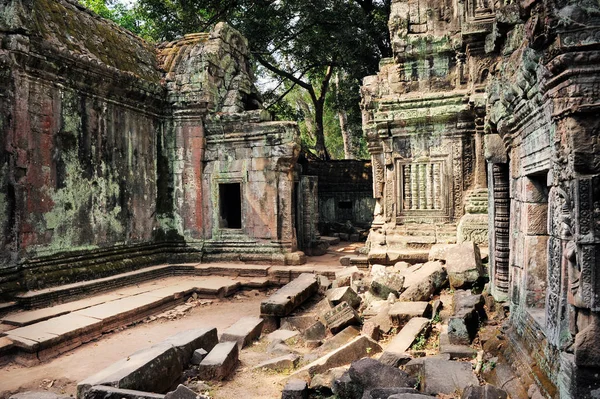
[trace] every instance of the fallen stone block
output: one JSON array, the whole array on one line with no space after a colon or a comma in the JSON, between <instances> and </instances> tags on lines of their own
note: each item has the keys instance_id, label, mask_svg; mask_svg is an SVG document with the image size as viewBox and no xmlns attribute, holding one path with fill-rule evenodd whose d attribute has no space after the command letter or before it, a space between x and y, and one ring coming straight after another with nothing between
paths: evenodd
<instances>
[{"instance_id":1,"label":"fallen stone block","mask_svg":"<svg viewBox=\"0 0 600 399\"><path fill-rule=\"evenodd\" d=\"M341 265L344 266L350 266L350 262L351 256L345 255L347 256L341 256L339 260Z\"/></svg>"},{"instance_id":2,"label":"fallen stone block","mask_svg":"<svg viewBox=\"0 0 600 399\"><path fill-rule=\"evenodd\" d=\"M354 308L358 308L361 302L361 299L353 288L349 287L332 288L326 292L327 299L331 307L335 307L342 302L347 302L350 306Z\"/></svg>"},{"instance_id":3,"label":"fallen stone block","mask_svg":"<svg viewBox=\"0 0 600 399\"><path fill-rule=\"evenodd\" d=\"M274 340L268 344L266 351L268 354L275 355L286 355L291 353L294 351L282 340Z\"/></svg>"},{"instance_id":4,"label":"fallen stone block","mask_svg":"<svg viewBox=\"0 0 600 399\"><path fill-rule=\"evenodd\" d=\"M381 336L381 332L380 325L374 321L365 321L361 330L361 334L370 338L378 342Z\"/></svg>"},{"instance_id":5,"label":"fallen stone block","mask_svg":"<svg viewBox=\"0 0 600 399\"><path fill-rule=\"evenodd\" d=\"M253 368L259 370L265 369L279 371L291 370L295 368L299 360L299 356L295 354L287 354L276 358L270 359L261 363Z\"/></svg>"},{"instance_id":6,"label":"fallen stone block","mask_svg":"<svg viewBox=\"0 0 600 399\"><path fill-rule=\"evenodd\" d=\"M167 338L164 342L174 346L179 351L182 364L184 368L189 364L193 355L194 351L201 348L208 352L218 343L218 336L216 328L211 328L209 329L198 329L186 330Z\"/></svg>"},{"instance_id":7,"label":"fallen stone block","mask_svg":"<svg viewBox=\"0 0 600 399\"><path fill-rule=\"evenodd\" d=\"M301 316L294 316L286 317L281 319L281 324L280 329L285 330L297 330L301 332L305 330L311 326L315 323L315 317L311 315L305 315Z\"/></svg>"},{"instance_id":8,"label":"fallen stone block","mask_svg":"<svg viewBox=\"0 0 600 399\"><path fill-rule=\"evenodd\" d=\"M430 323L429 319L420 317L415 317L408 322L402 329L392 340L385 349L379 360L381 362L390 366L397 367L402 361L406 359L406 352L411 346L417 337L421 334L426 333Z\"/></svg>"},{"instance_id":9,"label":"fallen stone block","mask_svg":"<svg viewBox=\"0 0 600 399\"><path fill-rule=\"evenodd\" d=\"M313 295L318 291L318 283L314 274L303 273L297 278L278 290L268 298L261 302L261 315L283 317L288 315L297 307Z\"/></svg>"},{"instance_id":10,"label":"fallen stone block","mask_svg":"<svg viewBox=\"0 0 600 399\"><path fill-rule=\"evenodd\" d=\"M335 280L337 287L351 286L352 280L354 279L358 279L363 277L363 273L359 269L359 268L355 266L347 267L343 269L335 272Z\"/></svg>"},{"instance_id":11,"label":"fallen stone block","mask_svg":"<svg viewBox=\"0 0 600 399\"><path fill-rule=\"evenodd\" d=\"M347 371L348 367L347 366L343 366L330 369L321 374L317 374L312 377L309 384L309 389L314 390L321 390L325 389L332 390L335 380L340 378Z\"/></svg>"},{"instance_id":12,"label":"fallen stone block","mask_svg":"<svg viewBox=\"0 0 600 399\"><path fill-rule=\"evenodd\" d=\"M260 337L263 325L263 320L260 318L251 316L242 317L242 318L224 331L220 339L220 342L227 342L232 341L237 342L239 349L243 348Z\"/></svg>"},{"instance_id":13,"label":"fallen stone block","mask_svg":"<svg viewBox=\"0 0 600 399\"><path fill-rule=\"evenodd\" d=\"M388 312L389 317L396 326L403 326L411 319L415 317L430 317L431 313L431 306L428 302L424 302L397 302L392 305L391 306Z\"/></svg>"},{"instance_id":14,"label":"fallen stone block","mask_svg":"<svg viewBox=\"0 0 600 399\"><path fill-rule=\"evenodd\" d=\"M367 337L363 336L359 336L348 343L307 365L293 374L295 378L311 377L317 374L320 374L331 368L337 367L352 363L354 361L381 352L381 347L378 343Z\"/></svg>"},{"instance_id":15,"label":"fallen stone block","mask_svg":"<svg viewBox=\"0 0 600 399\"><path fill-rule=\"evenodd\" d=\"M228 377L236 368L238 361L238 346L236 342L223 342L216 345L199 365L199 378L205 380L222 380Z\"/></svg>"},{"instance_id":16,"label":"fallen stone block","mask_svg":"<svg viewBox=\"0 0 600 399\"><path fill-rule=\"evenodd\" d=\"M195 392L187 387L181 384L179 384L175 390L168 393L164 396L164 399L197 399L204 398L204 395L199 395Z\"/></svg>"},{"instance_id":17,"label":"fallen stone block","mask_svg":"<svg viewBox=\"0 0 600 399\"><path fill-rule=\"evenodd\" d=\"M339 348L359 336L360 332L355 326L349 326L340 332L324 341L322 345L316 351L319 356L323 355L331 351Z\"/></svg>"},{"instance_id":18,"label":"fallen stone block","mask_svg":"<svg viewBox=\"0 0 600 399\"><path fill-rule=\"evenodd\" d=\"M485 302L481 295L473 295L465 291L457 291L454 296L454 315L449 318L448 325L448 335L450 343L454 345L468 345L472 342L476 335L479 327L480 322L485 316L484 304Z\"/></svg>"},{"instance_id":19,"label":"fallen stone block","mask_svg":"<svg viewBox=\"0 0 600 399\"><path fill-rule=\"evenodd\" d=\"M304 331L303 336L304 339L310 341L321 340L325 338L327 334L327 330L324 324L318 321Z\"/></svg>"},{"instance_id":20,"label":"fallen stone block","mask_svg":"<svg viewBox=\"0 0 600 399\"><path fill-rule=\"evenodd\" d=\"M308 387L307 382L299 379L294 379L288 381L283 389L281 399L308 399Z\"/></svg>"},{"instance_id":21,"label":"fallen stone block","mask_svg":"<svg viewBox=\"0 0 600 399\"><path fill-rule=\"evenodd\" d=\"M440 334L439 339L439 349L440 353L450 354L451 359L456 359L473 358L477 355L477 351L469 346L465 345L459 345L451 344L449 337L447 332Z\"/></svg>"},{"instance_id":22,"label":"fallen stone block","mask_svg":"<svg viewBox=\"0 0 600 399\"><path fill-rule=\"evenodd\" d=\"M420 381L421 392L429 395L462 393L469 385L479 385L478 380L472 370L472 366L470 362L464 362L425 357L413 359L409 363L405 365L405 370L411 375Z\"/></svg>"},{"instance_id":23,"label":"fallen stone block","mask_svg":"<svg viewBox=\"0 0 600 399\"><path fill-rule=\"evenodd\" d=\"M351 380L358 385L360 394L359 398L362 397L363 392L375 388L396 388L400 387L409 388L414 388L417 384L417 380L398 368L390 366L371 358L364 358L357 361L353 362L348 371Z\"/></svg>"},{"instance_id":24,"label":"fallen stone block","mask_svg":"<svg viewBox=\"0 0 600 399\"><path fill-rule=\"evenodd\" d=\"M86 394L84 398L87 399L164 399L166 395L140 391L135 390L121 389L108 386L93 386ZM44 399L44 397L36 396L35 399Z\"/></svg>"},{"instance_id":25,"label":"fallen stone block","mask_svg":"<svg viewBox=\"0 0 600 399\"><path fill-rule=\"evenodd\" d=\"M432 397L421 395L417 390L413 388L403 387L391 387L387 388L375 388L365 391L361 399L387 399L393 396L401 394L412 394L409 396L404 396L408 399L415 398L415 394L417 399L420 397L424 397L430 399Z\"/></svg>"},{"instance_id":26,"label":"fallen stone block","mask_svg":"<svg viewBox=\"0 0 600 399\"><path fill-rule=\"evenodd\" d=\"M190 363L194 365L199 365L209 352L202 348L201 349L197 349L193 354Z\"/></svg>"},{"instance_id":27,"label":"fallen stone block","mask_svg":"<svg viewBox=\"0 0 600 399\"><path fill-rule=\"evenodd\" d=\"M370 292L379 297L385 299L387 299L391 292L393 294L398 297L402 291L404 282L404 277L398 273L394 271L386 271L385 273L381 274L378 273L372 276L372 279L370 287Z\"/></svg>"},{"instance_id":28,"label":"fallen stone block","mask_svg":"<svg viewBox=\"0 0 600 399\"><path fill-rule=\"evenodd\" d=\"M360 318L356 310L351 307L347 302L341 302L341 303L329 311L324 314L325 323L330 331L335 334L343 329L348 326L352 325L356 325L360 324Z\"/></svg>"},{"instance_id":29,"label":"fallen stone block","mask_svg":"<svg viewBox=\"0 0 600 399\"><path fill-rule=\"evenodd\" d=\"M156 345L138 351L126 358L114 363L100 372L81 381L77 386L77 397L81 399L92 386L103 385L126 389L150 392L163 392L167 390L181 377L184 368L190 362L193 352L201 347L210 351L217 343L217 331L214 327L210 329L200 329L185 331L175 335Z\"/></svg>"},{"instance_id":30,"label":"fallen stone block","mask_svg":"<svg viewBox=\"0 0 600 399\"><path fill-rule=\"evenodd\" d=\"M507 399L508 397L507 392L492 385L487 384L482 386L470 386L465 389L462 394L461 399Z\"/></svg>"},{"instance_id":31,"label":"fallen stone block","mask_svg":"<svg viewBox=\"0 0 600 399\"><path fill-rule=\"evenodd\" d=\"M433 295L441 289L448 281L446 270L440 262L435 261L426 263L421 265L416 265L408 268L400 273L404 278L404 290L399 298L402 301L429 301Z\"/></svg>"},{"instance_id":32,"label":"fallen stone block","mask_svg":"<svg viewBox=\"0 0 600 399\"><path fill-rule=\"evenodd\" d=\"M430 261L446 261L448 251L452 249L455 244L434 244L430 249L428 259Z\"/></svg>"},{"instance_id":33,"label":"fallen stone block","mask_svg":"<svg viewBox=\"0 0 600 399\"><path fill-rule=\"evenodd\" d=\"M29 391L27 392L17 393L9 397L9 399L70 399L70 396L59 395L51 392L43 391Z\"/></svg>"},{"instance_id":34,"label":"fallen stone block","mask_svg":"<svg viewBox=\"0 0 600 399\"><path fill-rule=\"evenodd\" d=\"M272 332L266 336L266 339L268 343L272 342L276 340L280 340L287 343L297 338L300 334L299 332L294 330L279 329L273 332Z\"/></svg>"},{"instance_id":35,"label":"fallen stone block","mask_svg":"<svg viewBox=\"0 0 600 399\"><path fill-rule=\"evenodd\" d=\"M477 281L483 275L483 271L479 248L472 242L466 242L456 245L448 250L445 265L451 287L455 288L459 288L471 285Z\"/></svg>"}]
</instances>

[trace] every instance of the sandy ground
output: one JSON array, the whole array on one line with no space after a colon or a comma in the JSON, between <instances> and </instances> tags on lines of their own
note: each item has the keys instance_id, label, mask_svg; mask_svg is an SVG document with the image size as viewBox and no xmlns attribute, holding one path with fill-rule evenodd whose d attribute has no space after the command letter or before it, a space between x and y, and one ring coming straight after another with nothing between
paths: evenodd
<instances>
[{"instance_id":1,"label":"sandy ground","mask_svg":"<svg viewBox=\"0 0 600 399\"><path fill-rule=\"evenodd\" d=\"M210 304L202 305L191 309L183 317L172 320L158 320L148 323L139 323L117 332L106 334L98 340L90 342L59 357L32 367L25 367L14 364L10 364L0 369L0 399L8 398L12 393L30 390L45 390L75 396L76 383L136 351L159 342L172 335L188 329L206 327L215 327L221 331L236 322L241 317L250 315L259 316L260 302L265 298L266 294L253 291L250 296L237 295L237 297L215 300ZM273 395L263 392L268 396L250 396L245 393L244 398L259 397L277 397L281 390L277 387L277 394L273 389ZM244 357L236 376L236 381L244 366ZM215 397L229 398L236 397L227 395ZM264 388L267 384L260 382L259 387ZM214 394L219 390L215 386Z\"/></svg>"}]
</instances>

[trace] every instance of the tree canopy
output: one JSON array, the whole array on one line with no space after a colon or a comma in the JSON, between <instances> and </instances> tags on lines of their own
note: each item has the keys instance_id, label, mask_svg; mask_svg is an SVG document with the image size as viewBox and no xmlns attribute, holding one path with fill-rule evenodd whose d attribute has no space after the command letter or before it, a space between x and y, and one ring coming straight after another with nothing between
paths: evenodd
<instances>
[{"instance_id":1,"label":"tree canopy","mask_svg":"<svg viewBox=\"0 0 600 399\"><path fill-rule=\"evenodd\" d=\"M314 140L309 145L319 159L330 159L325 137L325 113L344 112L344 121L356 131L356 124L360 125L359 94L358 89L362 77L377 72L379 58L389 56L391 52L387 24L391 0L212 0L138 0L134 8L124 13L117 8L114 0L79 0L100 14L114 20L148 39L156 41L172 40L187 33L207 30L218 21L226 21L248 38L251 52L258 65L259 73L274 80L265 96L274 111L294 107L298 118L312 118L309 124ZM288 96L298 89L306 94L302 105L298 102L301 96ZM123 24L130 19L135 21L127 26ZM342 134L349 134L350 130L345 131L342 125ZM309 98L308 109L304 106Z\"/></svg>"}]
</instances>

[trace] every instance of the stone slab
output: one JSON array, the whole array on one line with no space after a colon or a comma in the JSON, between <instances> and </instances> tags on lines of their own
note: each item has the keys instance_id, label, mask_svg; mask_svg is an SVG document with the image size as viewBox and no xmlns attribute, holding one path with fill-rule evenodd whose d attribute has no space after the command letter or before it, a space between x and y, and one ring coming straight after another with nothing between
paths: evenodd
<instances>
[{"instance_id":1,"label":"stone slab","mask_svg":"<svg viewBox=\"0 0 600 399\"><path fill-rule=\"evenodd\" d=\"M477 356L477 350L466 345L459 345L451 344L449 337L447 332L442 332L439 336L439 349L440 353L444 353L449 354L452 359L473 358Z\"/></svg>"},{"instance_id":2,"label":"stone slab","mask_svg":"<svg viewBox=\"0 0 600 399\"><path fill-rule=\"evenodd\" d=\"M107 386L98 385L90 388L90 389L85 395L84 399L164 399L165 395L134 390L123 389Z\"/></svg>"},{"instance_id":3,"label":"stone slab","mask_svg":"<svg viewBox=\"0 0 600 399\"><path fill-rule=\"evenodd\" d=\"M376 341L364 336L358 336L351 341L344 345L298 370L293 376L295 378L304 378L322 373L329 369L349 364L364 357L372 356L380 352L382 348Z\"/></svg>"},{"instance_id":4,"label":"stone slab","mask_svg":"<svg viewBox=\"0 0 600 399\"><path fill-rule=\"evenodd\" d=\"M7 333L7 337L13 341L16 346L29 352L37 351L51 347L53 345L71 338L78 338L82 342L86 342L101 334L102 324L102 320L97 319L76 314L71 313L23 327L11 330Z\"/></svg>"},{"instance_id":5,"label":"stone slab","mask_svg":"<svg viewBox=\"0 0 600 399\"><path fill-rule=\"evenodd\" d=\"M284 317L288 315L297 307L318 291L318 283L314 274L303 273L297 278L287 284L261 303L261 315Z\"/></svg>"},{"instance_id":6,"label":"stone slab","mask_svg":"<svg viewBox=\"0 0 600 399\"><path fill-rule=\"evenodd\" d=\"M232 341L237 342L239 349L241 349L259 338L261 334L264 321L260 318L251 316L247 316L240 319L235 323L224 331L220 339L220 342L227 342Z\"/></svg>"},{"instance_id":7,"label":"stone slab","mask_svg":"<svg viewBox=\"0 0 600 399\"><path fill-rule=\"evenodd\" d=\"M428 328L430 320L426 318L416 317L410 320L402 329L390 342L385 349L379 360L383 363L393 366L397 366L398 359L405 358L405 352L410 348L417 336L423 332Z\"/></svg>"},{"instance_id":8,"label":"stone slab","mask_svg":"<svg viewBox=\"0 0 600 399\"><path fill-rule=\"evenodd\" d=\"M326 325L333 334L335 334L345 328L351 325L356 325L360 324L360 319L355 309L346 302L341 302L336 306L332 309L324 314L323 316Z\"/></svg>"},{"instance_id":9,"label":"stone slab","mask_svg":"<svg viewBox=\"0 0 600 399\"><path fill-rule=\"evenodd\" d=\"M198 366L199 372L199 378L203 380L222 380L226 378L234 371L237 366L239 352L237 342L221 342L215 346Z\"/></svg>"},{"instance_id":10,"label":"stone slab","mask_svg":"<svg viewBox=\"0 0 600 399\"><path fill-rule=\"evenodd\" d=\"M299 336L300 334L299 332L294 330L279 329L277 330L272 332L266 336L267 343L268 342L272 342L278 340L285 342Z\"/></svg>"},{"instance_id":11,"label":"stone slab","mask_svg":"<svg viewBox=\"0 0 600 399\"><path fill-rule=\"evenodd\" d=\"M170 388L174 382L180 378L183 370L191 358L192 352L202 346L212 347L216 345L217 337L217 332L215 328L207 328L185 331L177 334L153 346L136 352L124 359L118 361L98 373L87 378L77 385L77 398L82 399L87 391L94 385L106 385L119 388L151 392L164 392Z\"/></svg>"},{"instance_id":12,"label":"stone slab","mask_svg":"<svg viewBox=\"0 0 600 399\"><path fill-rule=\"evenodd\" d=\"M406 369L412 374L417 374L421 382L421 391L426 394L432 395L443 394L451 395L457 392L461 392L470 385L479 386L479 381L473 372L471 363L433 358L419 358L413 360L406 365Z\"/></svg>"},{"instance_id":13,"label":"stone slab","mask_svg":"<svg viewBox=\"0 0 600 399\"><path fill-rule=\"evenodd\" d=\"M308 399L308 387L307 382L299 379L292 379L287 382L283 389L281 399Z\"/></svg>"},{"instance_id":14,"label":"stone slab","mask_svg":"<svg viewBox=\"0 0 600 399\"><path fill-rule=\"evenodd\" d=\"M299 356L295 354L288 354L267 360L261 363L253 368L259 370L266 369L270 370L281 371L290 370L296 367L299 359Z\"/></svg>"},{"instance_id":15,"label":"stone slab","mask_svg":"<svg viewBox=\"0 0 600 399\"><path fill-rule=\"evenodd\" d=\"M414 317L429 317L431 313L431 306L428 302L420 301L418 302L397 302L391 305L388 314L390 318L394 324L399 325L405 325L408 321Z\"/></svg>"},{"instance_id":16,"label":"stone slab","mask_svg":"<svg viewBox=\"0 0 600 399\"><path fill-rule=\"evenodd\" d=\"M344 301L354 308L358 308L361 302L361 299L353 288L349 287L341 287L329 289L326 293L327 298L329 303L332 308Z\"/></svg>"},{"instance_id":17,"label":"stone slab","mask_svg":"<svg viewBox=\"0 0 600 399\"><path fill-rule=\"evenodd\" d=\"M55 305L51 307L8 314L1 319L3 323L16 326L24 326L56 317L78 310L121 298L121 295L114 293L110 293L91 297L81 300Z\"/></svg>"},{"instance_id":18,"label":"stone slab","mask_svg":"<svg viewBox=\"0 0 600 399\"><path fill-rule=\"evenodd\" d=\"M17 393L9 397L9 399L70 399L69 396L60 395L55 393L44 391L29 391L25 392Z\"/></svg>"},{"instance_id":19,"label":"stone slab","mask_svg":"<svg viewBox=\"0 0 600 399\"><path fill-rule=\"evenodd\" d=\"M77 399L83 399L93 385L107 385L125 389L155 392L165 392L181 376L183 369L177 349L171 345L163 343L138 351L129 356L114 363L110 366L78 383L77 388Z\"/></svg>"}]
</instances>

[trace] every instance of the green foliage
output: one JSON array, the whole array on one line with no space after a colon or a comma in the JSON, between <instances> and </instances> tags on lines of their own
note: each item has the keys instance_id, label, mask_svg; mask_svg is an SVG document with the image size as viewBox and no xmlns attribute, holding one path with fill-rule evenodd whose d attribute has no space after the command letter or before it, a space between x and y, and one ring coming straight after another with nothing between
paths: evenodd
<instances>
[{"instance_id":1,"label":"green foliage","mask_svg":"<svg viewBox=\"0 0 600 399\"><path fill-rule=\"evenodd\" d=\"M146 38L150 38L144 30L144 25L138 8L134 7L129 8L118 0L78 0L80 4L93 11L102 17L111 20L134 33Z\"/></svg>"},{"instance_id":2,"label":"green foliage","mask_svg":"<svg viewBox=\"0 0 600 399\"><path fill-rule=\"evenodd\" d=\"M416 350L422 350L425 348L427 341L426 337L422 334L416 338L414 343L412 344L411 349Z\"/></svg>"}]
</instances>

